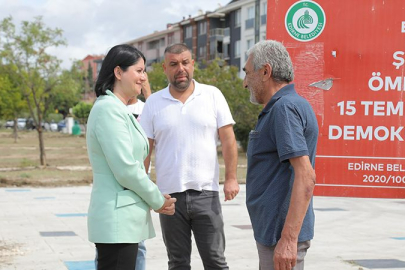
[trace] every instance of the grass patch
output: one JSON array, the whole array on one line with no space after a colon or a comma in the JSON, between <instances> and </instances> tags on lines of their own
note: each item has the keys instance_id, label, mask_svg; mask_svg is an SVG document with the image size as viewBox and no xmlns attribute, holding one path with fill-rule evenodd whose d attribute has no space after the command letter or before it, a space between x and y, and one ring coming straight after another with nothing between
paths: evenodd
<instances>
[{"instance_id":1,"label":"grass patch","mask_svg":"<svg viewBox=\"0 0 405 270\"><path fill-rule=\"evenodd\" d=\"M1 171L0 182L0 187L20 186L39 186L43 187L50 186L67 186L88 185L92 183L92 170L77 171L75 170L60 170L57 166L81 166L90 167L87 153L85 137L74 137L70 135L54 132L44 132L44 140L46 157L48 166L45 168L40 168L39 155L39 143L37 131L19 131L19 139L17 143L14 142L11 131L3 129L0 132L0 167Z\"/></svg>"},{"instance_id":2,"label":"grass patch","mask_svg":"<svg viewBox=\"0 0 405 270\"><path fill-rule=\"evenodd\" d=\"M31 178L31 175L27 173L23 173L19 175L21 176L19 177L24 178Z\"/></svg>"},{"instance_id":3,"label":"grass patch","mask_svg":"<svg viewBox=\"0 0 405 270\"><path fill-rule=\"evenodd\" d=\"M11 130L0 129L0 187L21 186L41 186L41 187L88 185L92 183L92 173L88 159L85 136L75 136L54 132L44 132L44 140L47 164L47 168L41 168L39 160L39 145L38 136L36 131L19 131L18 135L20 139L15 144ZM239 183L245 183L246 169L247 162L245 153L240 151L238 161L238 170L237 174ZM225 168L220 147L219 149L220 177L220 183L224 183ZM153 165L150 178L155 181L156 177ZM75 170L74 168L79 166L89 168L86 170ZM71 170L61 170L60 166L73 168ZM152 156L152 164L154 164L154 156Z\"/></svg>"},{"instance_id":4,"label":"grass patch","mask_svg":"<svg viewBox=\"0 0 405 270\"><path fill-rule=\"evenodd\" d=\"M20 168L31 167L35 166L36 164L36 162L32 160L25 158L23 158L20 163L19 166Z\"/></svg>"},{"instance_id":5,"label":"grass patch","mask_svg":"<svg viewBox=\"0 0 405 270\"><path fill-rule=\"evenodd\" d=\"M16 171L8 172L6 176L3 172L0 181L0 187L8 187L15 186L20 187L24 186L41 187L48 187L71 186L75 186L88 185L92 183L92 171L61 171L54 168L48 168L44 169L35 169L28 172Z\"/></svg>"}]
</instances>

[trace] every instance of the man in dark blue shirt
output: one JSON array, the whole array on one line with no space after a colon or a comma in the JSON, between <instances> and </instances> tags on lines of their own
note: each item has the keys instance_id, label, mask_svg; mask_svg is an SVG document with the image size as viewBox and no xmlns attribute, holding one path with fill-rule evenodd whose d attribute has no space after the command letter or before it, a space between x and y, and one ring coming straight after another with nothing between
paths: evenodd
<instances>
[{"instance_id":1,"label":"man in dark blue shirt","mask_svg":"<svg viewBox=\"0 0 405 270\"><path fill-rule=\"evenodd\" d=\"M254 130L250 132L247 156L248 160L248 167L246 181L246 202L252 224L259 255L260 270L277 270L304 269L304 258L314 234L314 216L312 204L312 196L315 183L315 174L314 167L318 134L318 127L315 115L309 103L295 92L294 85L289 83L293 80L293 68L291 60L287 51L281 43L275 41L267 40L258 43L248 51L248 59L244 68L246 75L244 79L244 87L249 89L251 102L265 106L259 116L258 122Z\"/></svg>"}]
</instances>

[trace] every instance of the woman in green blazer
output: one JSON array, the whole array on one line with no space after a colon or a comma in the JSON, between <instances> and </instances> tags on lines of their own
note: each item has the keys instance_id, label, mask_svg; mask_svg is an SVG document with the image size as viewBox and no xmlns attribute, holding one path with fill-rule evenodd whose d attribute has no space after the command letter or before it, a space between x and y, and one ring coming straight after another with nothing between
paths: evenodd
<instances>
[{"instance_id":1,"label":"woman in green blazer","mask_svg":"<svg viewBox=\"0 0 405 270\"><path fill-rule=\"evenodd\" d=\"M143 82L145 82L145 58L140 51L130 45L117 45L110 50L104 59L95 88L97 99L89 115L86 138L88 153L93 172L93 185L88 214L88 230L89 240L96 245L98 255L97 264L97 269L124 269L133 270L135 266L135 260L139 242L155 236L150 214L150 207L159 213L174 215L174 199L167 195L162 195L155 184L149 179L144 167L144 161L149 151L148 139L138 122L128 110L126 106L128 100L140 94Z\"/></svg>"}]
</instances>

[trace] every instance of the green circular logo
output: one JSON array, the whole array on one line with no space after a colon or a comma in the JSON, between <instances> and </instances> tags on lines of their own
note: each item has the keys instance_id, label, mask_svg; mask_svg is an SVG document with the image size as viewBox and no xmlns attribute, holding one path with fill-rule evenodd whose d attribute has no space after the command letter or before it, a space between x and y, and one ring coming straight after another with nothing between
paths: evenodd
<instances>
[{"instance_id":1,"label":"green circular logo","mask_svg":"<svg viewBox=\"0 0 405 270\"><path fill-rule=\"evenodd\" d=\"M291 37L299 41L305 42L313 40L319 36L325 28L326 20L325 13L320 5L313 1L300 1L293 4L289 9L286 14L285 19L285 26L287 31Z\"/></svg>"}]
</instances>

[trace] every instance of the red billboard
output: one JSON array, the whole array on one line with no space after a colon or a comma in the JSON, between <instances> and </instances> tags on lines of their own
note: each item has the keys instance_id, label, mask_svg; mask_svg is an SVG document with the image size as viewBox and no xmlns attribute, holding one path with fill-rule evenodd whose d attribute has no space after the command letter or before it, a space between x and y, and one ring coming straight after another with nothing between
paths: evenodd
<instances>
[{"instance_id":1,"label":"red billboard","mask_svg":"<svg viewBox=\"0 0 405 270\"><path fill-rule=\"evenodd\" d=\"M405 198L405 32L405 1L399 0L386 1L382 0L341 0L337 2L328 0L306 1L282 0L268 0L267 21L267 38L281 41L287 48L293 61L295 72L294 82L299 93L310 101L316 113L320 131L317 151L316 164L317 185L315 189L315 195L331 196L388 198Z\"/></svg>"}]
</instances>

